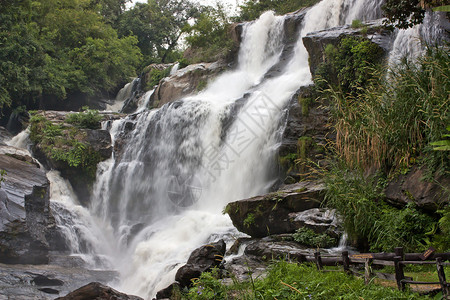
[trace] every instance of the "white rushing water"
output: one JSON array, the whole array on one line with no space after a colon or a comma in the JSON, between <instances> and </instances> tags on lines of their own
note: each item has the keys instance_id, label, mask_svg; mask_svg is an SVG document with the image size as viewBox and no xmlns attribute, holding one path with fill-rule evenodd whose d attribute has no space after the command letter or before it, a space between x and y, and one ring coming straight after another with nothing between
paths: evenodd
<instances>
[{"instance_id":1,"label":"white rushing water","mask_svg":"<svg viewBox=\"0 0 450 300\"><path fill-rule=\"evenodd\" d=\"M69 185L54 171L47 173L51 184L51 202L57 223L66 236L72 253L82 256L93 267L112 267L121 272L120 281L113 284L120 290L150 299L161 289L173 282L177 269L184 264L192 250L202 245L223 238L229 245L241 234L233 227L230 218L221 213L227 203L267 192L276 181L275 157L283 127L283 117L287 104L298 89L312 83L308 62L308 55L301 38L310 32L350 23L355 19L368 20L380 17L381 0L323 0L307 12L290 60L280 72L267 72L279 63L285 45L284 18L267 11L255 22L244 25L237 68L221 75L199 94L168 104L157 110L148 111L147 106L153 90L142 96L136 114L103 125L110 130L113 144L120 140L111 159L99 164L91 207L87 209L80 206ZM137 79L122 89L116 100L120 103L131 97L133 85L138 83ZM23 145L25 140L21 137L16 142Z\"/></svg>"},{"instance_id":2,"label":"white rushing water","mask_svg":"<svg viewBox=\"0 0 450 300\"><path fill-rule=\"evenodd\" d=\"M191 251L203 244L223 238L230 243L239 234L233 227L228 216L221 213L227 203L267 192L274 182L274 159L282 129L281 122L285 107L299 87L312 84L308 63L308 55L300 38L308 33L351 22L353 18L366 19L377 15L380 1L344 0L327 0L321 2L307 13L290 62L278 75L265 78L265 74L279 62L284 45L284 18L269 12L244 27L237 68L220 76L199 94L167 105L158 110L148 111L142 108L138 115L111 123L111 134L114 140L123 134L126 124L133 123L134 129L127 133L129 139L123 149L110 160L101 164L96 183L92 211L116 234L111 247L119 250L112 260L121 274L121 279L117 286L120 290L149 298L172 282L178 268L185 263Z\"/></svg>"}]
</instances>

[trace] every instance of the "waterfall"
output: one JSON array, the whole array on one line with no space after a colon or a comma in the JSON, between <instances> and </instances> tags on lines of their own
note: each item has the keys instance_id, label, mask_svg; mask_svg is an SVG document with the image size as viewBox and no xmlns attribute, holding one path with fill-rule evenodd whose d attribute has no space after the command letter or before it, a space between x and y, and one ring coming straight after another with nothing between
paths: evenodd
<instances>
[{"instance_id":1,"label":"waterfall","mask_svg":"<svg viewBox=\"0 0 450 300\"><path fill-rule=\"evenodd\" d=\"M112 261L122 275L117 287L122 290L149 298L173 281L176 271L186 260L192 250L201 245L222 238L231 241L240 234L234 229L229 218L221 213L227 203L267 192L276 179L273 167L282 129L280 125L285 107L300 86L309 85L312 81L308 64L308 55L300 38L309 32L349 23L355 18L365 19L378 16L380 1L344 0L324 0L308 11L290 62L277 76L265 79L265 74L279 62L284 46L284 17L275 16L272 12L266 12L258 20L244 25L237 69L221 75L201 93L166 105L158 110L141 109L138 113L110 124L113 141L126 136L126 145L109 160L99 165L91 212L95 215L114 232L116 245L111 246L118 251Z\"/></svg>"},{"instance_id":2,"label":"waterfall","mask_svg":"<svg viewBox=\"0 0 450 300\"><path fill-rule=\"evenodd\" d=\"M390 52L388 61L390 66L394 66L400 63L404 59L415 60L424 54L426 46L434 46L436 43L441 45L445 36L444 30L439 24L443 22L442 20L445 19L445 13L436 12L434 13L427 11L424 18L423 24L415 25L414 27L406 29L396 29L396 35L391 52Z\"/></svg>"}]
</instances>

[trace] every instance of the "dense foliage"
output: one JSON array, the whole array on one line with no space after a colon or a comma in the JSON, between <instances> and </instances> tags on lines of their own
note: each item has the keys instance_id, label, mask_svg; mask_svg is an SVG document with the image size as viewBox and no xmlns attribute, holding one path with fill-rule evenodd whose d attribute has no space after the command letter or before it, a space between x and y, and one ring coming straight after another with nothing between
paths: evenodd
<instances>
[{"instance_id":1,"label":"dense foliage","mask_svg":"<svg viewBox=\"0 0 450 300\"><path fill-rule=\"evenodd\" d=\"M387 0L383 6L383 10L385 15L387 19L386 23L391 24L399 28L405 29L413 26L422 23L425 15L426 8L442 6L449 3L443 0L442 0Z\"/></svg>"},{"instance_id":2,"label":"dense foliage","mask_svg":"<svg viewBox=\"0 0 450 300\"><path fill-rule=\"evenodd\" d=\"M218 269L210 273L203 273L198 280L194 281L194 285L189 291L188 295L179 295L177 299L422 299L425 297L408 292L403 292L373 284L365 285L363 280L347 275L342 272L333 272L325 273L318 271L316 267L306 264L297 264L281 261L273 264L269 269L268 275L262 279L252 280L241 282L235 281L230 285L224 285L219 277Z\"/></svg>"},{"instance_id":3,"label":"dense foliage","mask_svg":"<svg viewBox=\"0 0 450 300\"><path fill-rule=\"evenodd\" d=\"M442 48L430 48L426 54L415 63L406 62L384 73L377 70L364 87L356 85L360 92L353 94L336 90L332 87L321 95L330 98L336 133L336 154L338 162L326 175L327 187L327 205L336 208L342 215L346 231L365 249L390 251L397 245L401 245L410 251L422 250L430 245L445 251L450 249L449 239L444 237L449 230L438 225L439 217L428 215L413 206L397 209L385 204L383 190L386 181L398 175L407 173L413 165L426 169L428 181L438 176L448 176L450 172L450 158L447 151L433 151L433 143L445 137L445 130L450 119L449 91L450 61L447 47ZM441 224L447 220L448 207L441 212ZM444 190L444 197L450 198L450 191ZM367 176L374 170L378 170L377 175Z\"/></svg>"},{"instance_id":4,"label":"dense foliage","mask_svg":"<svg viewBox=\"0 0 450 300\"><path fill-rule=\"evenodd\" d=\"M97 3L87 0L24 0L16 1L8 0L1 3L0 12L0 106L9 105L14 101L14 106L25 105L30 108L37 100L50 95L63 100L70 93L80 92L88 94L93 94L103 91L111 91L135 74L135 67L140 61L140 50L136 47L137 41L135 37L118 38L116 31L107 23L100 13L102 9L102 2Z\"/></svg>"},{"instance_id":5,"label":"dense foliage","mask_svg":"<svg viewBox=\"0 0 450 300\"><path fill-rule=\"evenodd\" d=\"M259 17L263 12L267 11L272 10L281 15L298 10L304 7L314 6L313 5L319 2L319 0L288 0L284 1L270 0L249 0L240 6L241 11L239 16L237 18L238 21L250 21L255 19Z\"/></svg>"}]
</instances>

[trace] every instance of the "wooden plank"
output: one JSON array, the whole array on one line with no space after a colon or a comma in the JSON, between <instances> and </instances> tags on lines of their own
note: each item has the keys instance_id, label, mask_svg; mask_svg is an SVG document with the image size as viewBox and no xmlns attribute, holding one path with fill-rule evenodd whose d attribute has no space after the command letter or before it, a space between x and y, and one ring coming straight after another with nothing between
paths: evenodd
<instances>
[{"instance_id":1,"label":"wooden plank","mask_svg":"<svg viewBox=\"0 0 450 300\"><path fill-rule=\"evenodd\" d=\"M435 248L431 247L429 247L422 255L421 253L420 259L425 260L427 260L436 250Z\"/></svg>"},{"instance_id":2,"label":"wooden plank","mask_svg":"<svg viewBox=\"0 0 450 300\"><path fill-rule=\"evenodd\" d=\"M374 259L373 262L374 265L390 266L394 266L394 262L393 261L389 261L381 260Z\"/></svg>"},{"instance_id":3,"label":"wooden plank","mask_svg":"<svg viewBox=\"0 0 450 300\"><path fill-rule=\"evenodd\" d=\"M372 253L365 253L361 254L355 254L350 256L351 259L372 259L374 258L374 254Z\"/></svg>"},{"instance_id":4,"label":"wooden plank","mask_svg":"<svg viewBox=\"0 0 450 300\"><path fill-rule=\"evenodd\" d=\"M401 281L406 284L428 285L432 285L434 284L437 285L441 283L439 282L431 282L417 281L405 279Z\"/></svg>"},{"instance_id":5,"label":"wooden plank","mask_svg":"<svg viewBox=\"0 0 450 300\"><path fill-rule=\"evenodd\" d=\"M351 263L358 263L362 264L365 263L365 259L353 258L350 257L349 259Z\"/></svg>"},{"instance_id":6,"label":"wooden plank","mask_svg":"<svg viewBox=\"0 0 450 300\"><path fill-rule=\"evenodd\" d=\"M437 263L434 261L400 261L399 263L403 265L411 264L420 265L427 265L431 264L433 265Z\"/></svg>"}]
</instances>

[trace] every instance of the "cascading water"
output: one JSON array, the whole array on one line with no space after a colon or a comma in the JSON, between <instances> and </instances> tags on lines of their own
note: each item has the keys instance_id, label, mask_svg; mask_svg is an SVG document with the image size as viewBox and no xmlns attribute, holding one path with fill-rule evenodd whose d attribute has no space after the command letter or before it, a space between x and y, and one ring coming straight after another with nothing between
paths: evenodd
<instances>
[{"instance_id":1,"label":"cascading water","mask_svg":"<svg viewBox=\"0 0 450 300\"><path fill-rule=\"evenodd\" d=\"M79 205L66 182L60 178L57 172L50 172L52 209L58 225L67 238L71 252L82 256L91 266L115 268L121 272L120 281L114 284L119 290L149 298L173 281L178 268L185 263L191 251L201 245L223 238L229 241L240 235L232 225L228 216L221 213L227 203L267 192L275 181L274 160L281 134L284 109L299 87L311 84L308 57L301 38L310 32L350 23L355 19L366 20L379 18L382 0L323 0L306 13L290 62L278 73L265 74L279 63L284 49L284 17L279 17L270 12L265 13L257 21L244 25L237 68L220 76L201 93L166 105L160 109L150 111L146 109L152 91L147 92L141 99L141 104L135 113L123 119L104 124L110 131L113 144L120 139L117 150L109 160L99 164L92 205L88 210ZM139 84L136 80L122 92L121 101L131 97L131 86ZM24 144L23 136L17 143Z\"/></svg>"},{"instance_id":2,"label":"cascading water","mask_svg":"<svg viewBox=\"0 0 450 300\"><path fill-rule=\"evenodd\" d=\"M244 26L237 70L223 74L202 93L167 105L158 110L151 111L143 110L137 115L111 123L111 133L114 141L124 132L126 125L132 123L135 128L127 133L127 145L109 161L101 164L96 183L92 211L114 230L116 244L111 246L119 251L114 260L115 265L122 275L118 287L124 291L149 297L172 282L177 269L184 263L192 250L202 244L222 238L231 240L232 235L238 235L227 216L222 215L221 211L228 202L267 192L274 182L273 161L280 135L280 124L284 108L299 87L312 83L307 54L300 37L312 31L324 29L350 22L355 18L365 19L373 17L367 13L367 9L373 7L370 13L377 17L381 1L345 0L327 1L321 2L307 13L291 60L279 76L268 79L263 76L279 61L284 45L284 18L275 16L270 12L265 13L256 21Z\"/></svg>"},{"instance_id":3,"label":"cascading water","mask_svg":"<svg viewBox=\"0 0 450 300\"><path fill-rule=\"evenodd\" d=\"M396 37L394 41L392 49L389 56L389 65L394 66L400 63L405 58L414 60L423 55L426 46L434 46L435 43L442 44L442 40L445 36L443 27L438 26L445 17L444 13L434 13L426 12L424 19L423 24L416 25L412 28L397 30Z\"/></svg>"}]
</instances>

